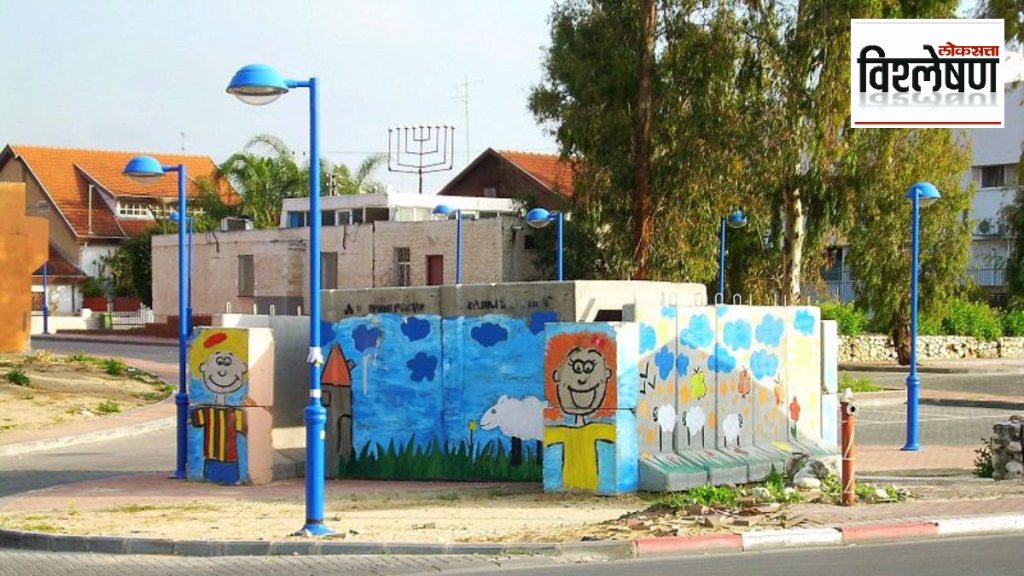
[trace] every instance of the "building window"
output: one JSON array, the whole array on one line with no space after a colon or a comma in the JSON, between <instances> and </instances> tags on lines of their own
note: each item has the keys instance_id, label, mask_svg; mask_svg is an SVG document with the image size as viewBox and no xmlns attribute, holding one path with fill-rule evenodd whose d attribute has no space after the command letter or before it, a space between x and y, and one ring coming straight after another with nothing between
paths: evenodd
<instances>
[{"instance_id":1,"label":"building window","mask_svg":"<svg viewBox=\"0 0 1024 576\"><path fill-rule=\"evenodd\" d=\"M496 193L496 187L483 187L483 197L490 198L495 198L497 194Z\"/></svg>"},{"instance_id":2,"label":"building window","mask_svg":"<svg viewBox=\"0 0 1024 576\"><path fill-rule=\"evenodd\" d=\"M321 254L321 289L338 289L338 253L331 253L325 252Z\"/></svg>"},{"instance_id":3,"label":"building window","mask_svg":"<svg viewBox=\"0 0 1024 576\"><path fill-rule=\"evenodd\" d=\"M124 202L118 202L118 213L119 217L128 218L153 218L150 209L150 205L142 203Z\"/></svg>"},{"instance_id":4,"label":"building window","mask_svg":"<svg viewBox=\"0 0 1024 576\"><path fill-rule=\"evenodd\" d=\"M536 250L536 243L534 235L530 234L526 234L524 237L524 250L529 251Z\"/></svg>"},{"instance_id":5,"label":"building window","mask_svg":"<svg viewBox=\"0 0 1024 576\"><path fill-rule=\"evenodd\" d=\"M327 210L321 210L321 226L335 226L337 221L335 212Z\"/></svg>"},{"instance_id":6,"label":"building window","mask_svg":"<svg viewBox=\"0 0 1024 576\"><path fill-rule=\"evenodd\" d=\"M981 169L981 188L999 188L1005 186L1005 165L994 165L990 166L983 166Z\"/></svg>"},{"instance_id":7,"label":"building window","mask_svg":"<svg viewBox=\"0 0 1024 576\"><path fill-rule=\"evenodd\" d=\"M411 259L410 248L406 247L396 247L394 250L394 271L395 275L394 282L394 286L411 286Z\"/></svg>"},{"instance_id":8,"label":"building window","mask_svg":"<svg viewBox=\"0 0 1024 576\"><path fill-rule=\"evenodd\" d=\"M238 296L243 297L250 297L254 296L254 263L252 255L238 255Z\"/></svg>"},{"instance_id":9,"label":"building window","mask_svg":"<svg viewBox=\"0 0 1024 576\"><path fill-rule=\"evenodd\" d=\"M308 212L304 211L289 211L288 214L287 224L289 228L298 228L307 226Z\"/></svg>"},{"instance_id":10,"label":"building window","mask_svg":"<svg viewBox=\"0 0 1024 576\"><path fill-rule=\"evenodd\" d=\"M336 225L349 225L353 223L353 210L338 210L336 213Z\"/></svg>"}]
</instances>

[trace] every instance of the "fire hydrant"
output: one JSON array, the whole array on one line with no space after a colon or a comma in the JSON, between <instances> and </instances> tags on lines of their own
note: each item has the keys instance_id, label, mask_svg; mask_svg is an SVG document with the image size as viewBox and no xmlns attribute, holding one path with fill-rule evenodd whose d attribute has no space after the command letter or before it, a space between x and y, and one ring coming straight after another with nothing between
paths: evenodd
<instances>
[{"instance_id":1,"label":"fire hydrant","mask_svg":"<svg viewBox=\"0 0 1024 576\"><path fill-rule=\"evenodd\" d=\"M841 420L842 475L842 504L846 506L853 505L856 501L855 454L855 444L854 440L856 421L857 407L853 400L851 388L846 388L840 400Z\"/></svg>"}]
</instances>

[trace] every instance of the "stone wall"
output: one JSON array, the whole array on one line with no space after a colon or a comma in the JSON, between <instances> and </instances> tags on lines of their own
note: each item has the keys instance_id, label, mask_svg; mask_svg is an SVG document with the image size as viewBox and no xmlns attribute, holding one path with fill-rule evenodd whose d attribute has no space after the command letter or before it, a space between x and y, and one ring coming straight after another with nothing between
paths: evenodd
<instances>
[{"instance_id":1,"label":"stone wall","mask_svg":"<svg viewBox=\"0 0 1024 576\"><path fill-rule=\"evenodd\" d=\"M1024 432L1024 416L1014 415L1006 421L995 424L993 428L992 451L993 478L997 480L1008 478L1020 478L1024 473L1024 446L1022 436Z\"/></svg>"},{"instance_id":2,"label":"stone wall","mask_svg":"<svg viewBox=\"0 0 1024 576\"><path fill-rule=\"evenodd\" d=\"M920 359L1003 358L1024 358L1024 337L1005 337L992 341L986 341L964 336L918 336L918 353ZM857 336L840 336L839 362L876 362L895 361L896 353L888 335L872 334L865 334Z\"/></svg>"}]
</instances>

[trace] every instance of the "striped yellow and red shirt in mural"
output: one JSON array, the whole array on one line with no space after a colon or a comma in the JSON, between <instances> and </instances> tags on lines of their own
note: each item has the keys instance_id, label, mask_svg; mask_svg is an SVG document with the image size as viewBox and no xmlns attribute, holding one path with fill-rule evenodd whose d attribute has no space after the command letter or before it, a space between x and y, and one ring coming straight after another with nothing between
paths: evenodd
<instances>
[{"instance_id":1,"label":"striped yellow and red shirt in mural","mask_svg":"<svg viewBox=\"0 0 1024 576\"><path fill-rule=\"evenodd\" d=\"M206 428L204 436L204 459L226 462L234 462L238 461L236 434L245 432L245 423L244 410L240 408L206 406L195 409L192 413L192 424L197 427Z\"/></svg>"}]
</instances>

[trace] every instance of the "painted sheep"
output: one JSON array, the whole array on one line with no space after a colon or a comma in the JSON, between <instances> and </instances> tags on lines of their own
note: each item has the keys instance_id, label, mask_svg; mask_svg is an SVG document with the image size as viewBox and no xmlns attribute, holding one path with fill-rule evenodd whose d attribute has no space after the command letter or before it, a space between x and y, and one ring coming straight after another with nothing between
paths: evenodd
<instances>
[{"instance_id":1,"label":"painted sheep","mask_svg":"<svg viewBox=\"0 0 1024 576\"><path fill-rule=\"evenodd\" d=\"M522 441L527 440L533 440L537 442L539 456L542 452L542 447L544 427L543 412L546 402L537 397L527 396L521 399L502 395L496 402L486 410L480 418L480 427L484 430L500 429L501 433L511 438L511 445L510 464L516 466L522 463Z\"/></svg>"},{"instance_id":2,"label":"painted sheep","mask_svg":"<svg viewBox=\"0 0 1024 576\"><path fill-rule=\"evenodd\" d=\"M675 428L677 416L674 405L668 403L653 409L653 418L660 428L659 435L659 452L664 451L663 444L664 433L671 434Z\"/></svg>"},{"instance_id":3,"label":"painted sheep","mask_svg":"<svg viewBox=\"0 0 1024 576\"><path fill-rule=\"evenodd\" d=\"M726 416L722 423L722 429L724 436L724 446L728 447L731 440L737 448L740 444L740 436L744 423L743 416L737 413L733 413Z\"/></svg>"},{"instance_id":4,"label":"painted sheep","mask_svg":"<svg viewBox=\"0 0 1024 576\"><path fill-rule=\"evenodd\" d=\"M699 432L702 438L701 442L703 448L705 445L705 437L704 432L707 419L706 414L701 405L695 403L686 410L681 415L682 424L686 427L688 433L687 436L688 445L692 444L692 437Z\"/></svg>"}]
</instances>

